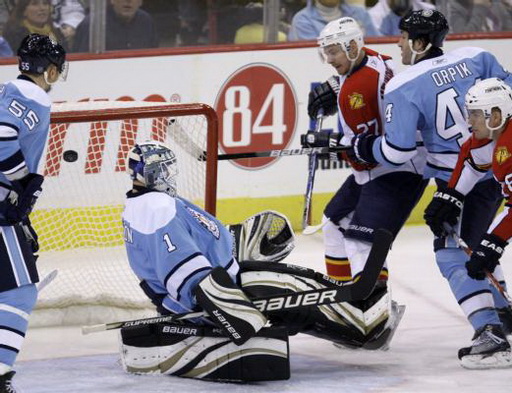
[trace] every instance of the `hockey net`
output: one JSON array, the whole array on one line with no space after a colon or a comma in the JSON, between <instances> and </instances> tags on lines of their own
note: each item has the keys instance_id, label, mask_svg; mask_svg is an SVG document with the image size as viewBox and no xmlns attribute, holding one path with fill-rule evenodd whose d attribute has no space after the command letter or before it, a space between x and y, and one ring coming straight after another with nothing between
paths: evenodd
<instances>
[{"instance_id":1,"label":"hockey net","mask_svg":"<svg viewBox=\"0 0 512 393\"><path fill-rule=\"evenodd\" d=\"M59 272L54 281L40 292L35 312L31 320L32 326L95 323L154 314L153 307L141 290L137 279L130 269L124 248L121 215L126 192L130 189L131 182L126 172L126 155L135 143L150 139L161 141L171 147L178 159L178 194L215 214L216 205L217 151L217 118L213 108L203 104L179 104L175 105L143 102L99 102L53 104L50 134L39 172L45 175L43 191L31 216L32 223L39 235L40 248L38 266L41 278L56 268Z\"/></svg>"}]
</instances>

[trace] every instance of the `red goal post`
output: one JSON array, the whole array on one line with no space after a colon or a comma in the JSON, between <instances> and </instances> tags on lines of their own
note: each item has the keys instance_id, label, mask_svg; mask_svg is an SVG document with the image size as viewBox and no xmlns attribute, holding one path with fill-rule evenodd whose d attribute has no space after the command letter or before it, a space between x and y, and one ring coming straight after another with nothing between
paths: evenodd
<instances>
[{"instance_id":1,"label":"red goal post","mask_svg":"<svg viewBox=\"0 0 512 393\"><path fill-rule=\"evenodd\" d=\"M40 293L35 315L35 325L88 323L125 315L120 310L142 311L146 314L150 305L129 267L123 243L121 217L125 195L132 184L126 172L126 156L135 143L150 139L166 143L176 154L178 166L177 193L215 215L216 204L218 137L218 122L216 112L206 104L172 104L152 102L108 101L54 104L52 108L50 133L39 171L45 175L42 194L30 218L39 235L40 249L38 264L41 277L54 269L60 270L57 278ZM95 312L90 312L83 313L84 305Z\"/></svg>"}]
</instances>

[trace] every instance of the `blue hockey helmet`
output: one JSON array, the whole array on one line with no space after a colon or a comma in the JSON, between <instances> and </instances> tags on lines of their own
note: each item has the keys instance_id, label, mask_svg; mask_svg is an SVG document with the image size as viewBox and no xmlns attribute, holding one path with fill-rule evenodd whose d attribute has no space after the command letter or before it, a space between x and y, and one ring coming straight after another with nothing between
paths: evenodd
<instances>
[{"instance_id":1,"label":"blue hockey helmet","mask_svg":"<svg viewBox=\"0 0 512 393\"><path fill-rule=\"evenodd\" d=\"M49 65L53 64L56 66L59 73L65 80L66 66L66 51L60 44L52 40L49 36L34 33L26 36L22 41L18 49L17 54L19 61L19 71L37 74L43 74Z\"/></svg>"},{"instance_id":2,"label":"blue hockey helmet","mask_svg":"<svg viewBox=\"0 0 512 393\"><path fill-rule=\"evenodd\" d=\"M436 10L419 10L417 11L412 11L402 17L399 23L399 29L408 33L411 40L422 39L429 43L434 47L443 47L443 42L449 30L448 22L442 13Z\"/></svg>"},{"instance_id":3,"label":"blue hockey helmet","mask_svg":"<svg viewBox=\"0 0 512 393\"><path fill-rule=\"evenodd\" d=\"M177 190L176 182L178 173L177 161L174 152L164 144L160 142L152 140L137 144L132 148L128 156L128 162L127 164L128 172L132 180L136 180L143 184L146 188L157 191L165 192L171 196L176 196Z\"/></svg>"}]
</instances>

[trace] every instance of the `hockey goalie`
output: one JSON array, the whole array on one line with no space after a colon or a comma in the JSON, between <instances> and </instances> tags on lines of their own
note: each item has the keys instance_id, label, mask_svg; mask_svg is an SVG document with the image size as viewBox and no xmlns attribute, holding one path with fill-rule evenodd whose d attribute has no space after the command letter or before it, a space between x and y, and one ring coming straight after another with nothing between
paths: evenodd
<instances>
[{"instance_id":1,"label":"hockey goalie","mask_svg":"<svg viewBox=\"0 0 512 393\"><path fill-rule=\"evenodd\" d=\"M140 281L140 285L161 315L180 314L204 311L203 316L170 323L158 323L125 327L120 330L121 360L126 372L141 374L165 374L216 381L237 381L241 382L288 379L290 374L288 337L300 332L315 336L345 347L372 349L386 348L394 330L392 301L386 286L376 286L369 298L360 301L317 305L305 305L286 311L278 310L261 312L252 301L255 297L336 287L333 279L307 268L280 263L294 248L294 235L287 218L277 212L267 211L254 215L241 223L225 227L213 216L178 195L178 173L175 155L170 148L156 141L148 141L134 146L129 154L127 167L133 184L127 195L123 214L124 238L130 265Z\"/></svg>"}]
</instances>

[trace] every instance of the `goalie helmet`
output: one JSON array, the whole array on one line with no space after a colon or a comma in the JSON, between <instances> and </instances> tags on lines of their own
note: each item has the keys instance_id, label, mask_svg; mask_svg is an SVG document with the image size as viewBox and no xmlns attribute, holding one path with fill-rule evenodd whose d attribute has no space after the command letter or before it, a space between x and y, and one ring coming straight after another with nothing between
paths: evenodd
<instances>
[{"instance_id":1,"label":"goalie helmet","mask_svg":"<svg viewBox=\"0 0 512 393\"><path fill-rule=\"evenodd\" d=\"M164 192L173 197L176 196L177 189L176 182L178 171L177 163L175 155L171 149L161 142L153 141L147 141L133 146L128 156L128 172L132 180L136 180L143 184L146 188L157 191Z\"/></svg>"},{"instance_id":2,"label":"goalie helmet","mask_svg":"<svg viewBox=\"0 0 512 393\"><path fill-rule=\"evenodd\" d=\"M364 45L363 32L357 21L350 17L342 17L342 18L329 22L323 29L318 37L317 42L320 48L324 48L328 46L337 44L341 46L343 50L347 53L350 47L350 43L353 39L357 44L359 51Z\"/></svg>"},{"instance_id":3,"label":"goalie helmet","mask_svg":"<svg viewBox=\"0 0 512 393\"><path fill-rule=\"evenodd\" d=\"M30 34L23 39L18 49L17 54L19 61L19 70L23 72L38 74L43 74L49 65L54 64L62 78L65 79L67 73L66 60L66 51L62 46L45 35L35 34Z\"/></svg>"},{"instance_id":4,"label":"goalie helmet","mask_svg":"<svg viewBox=\"0 0 512 393\"><path fill-rule=\"evenodd\" d=\"M442 13L436 10L420 10L416 11L412 11L400 19L399 29L408 33L410 40L423 39L433 47L442 47L445 38L448 32L449 28L448 22Z\"/></svg>"},{"instance_id":5,"label":"goalie helmet","mask_svg":"<svg viewBox=\"0 0 512 393\"><path fill-rule=\"evenodd\" d=\"M485 118L487 127L491 130L494 130L502 127L507 119L512 117L512 88L499 78L489 78L479 81L469 89L465 97L465 105L467 111L482 110ZM502 115L502 123L497 127L490 127L488 121L491 116L493 108L499 108Z\"/></svg>"}]
</instances>

